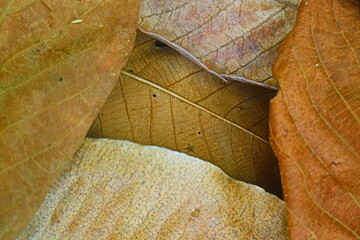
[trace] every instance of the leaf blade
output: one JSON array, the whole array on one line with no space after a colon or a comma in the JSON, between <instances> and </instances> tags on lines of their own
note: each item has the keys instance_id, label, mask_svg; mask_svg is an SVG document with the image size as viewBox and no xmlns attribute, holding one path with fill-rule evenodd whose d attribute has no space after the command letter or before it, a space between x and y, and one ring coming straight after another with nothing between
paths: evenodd
<instances>
[{"instance_id":1,"label":"leaf blade","mask_svg":"<svg viewBox=\"0 0 360 240\"><path fill-rule=\"evenodd\" d=\"M33 222L22 235L20 239L27 239L32 237L58 239L66 238L77 239L102 238L141 239L213 239L232 239L238 237L250 237L255 240L267 237L286 240L286 225L284 204L281 200L257 187L234 180L228 177L218 168L199 159L158 147L143 146L126 141L99 139L86 139L53 189Z\"/></svg>"},{"instance_id":2,"label":"leaf blade","mask_svg":"<svg viewBox=\"0 0 360 240\"><path fill-rule=\"evenodd\" d=\"M360 19L358 15L359 6L355 2L347 1L305 1L300 8L297 25L287 40L276 64L274 71L280 82L281 91L271 104L271 115L270 122L271 126L272 144L280 160L280 166L283 172L283 186L289 211L290 234L293 239L316 237L320 239L332 238L337 239L359 239L358 227L359 203L359 179L358 175L359 167L359 131L358 113L353 112L351 108L357 109L359 105L358 97L359 93L359 53L353 51L359 44L358 32ZM337 206L340 202L344 204L344 209L339 210ZM319 226L315 226L313 222L320 222ZM324 6L323 11L316 11Z\"/></svg>"},{"instance_id":3,"label":"leaf blade","mask_svg":"<svg viewBox=\"0 0 360 240\"><path fill-rule=\"evenodd\" d=\"M157 34L179 46L187 51L197 59L199 64L203 64L210 70L220 74L234 75L276 86L276 80L272 78L271 69L279 49L279 45L291 29L294 23L297 5L297 1L286 2L270 1L204 1L174 1L160 2L148 0L142 2L140 29Z\"/></svg>"},{"instance_id":4,"label":"leaf blade","mask_svg":"<svg viewBox=\"0 0 360 240\"><path fill-rule=\"evenodd\" d=\"M47 191L60 173L65 162L76 150L100 107L104 102L114 85L116 77L127 56L134 40L136 20L134 16L127 16L137 12L136 3L124 4L130 12L118 14L114 17L109 17L108 13L114 13L122 9L121 5L108 1L70 2L66 1L58 2L44 1L6 1L0 25L0 45L4 47L0 48L0 108L5 110L0 113L0 147L2 151L0 161L0 186L2 194L0 200L0 237L5 239L14 238L26 225L41 203ZM98 76L103 73L103 78ZM76 23L76 19L82 19Z\"/></svg>"},{"instance_id":5,"label":"leaf blade","mask_svg":"<svg viewBox=\"0 0 360 240\"><path fill-rule=\"evenodd\" d=\"M228 174L236 179L260 185L270 192L280 195L280 184L276 160L272 153L267 140L268 129L267 120L269 99L274 95L273 91L236 82L223 83L213 76L192 63L170 48L166 47L159 48L154 45L156 41L148 36L139 33L135 47L128 63L124 68L118 83L89 132L88 136L130 140L141 144L154 145L182 152L210 161L221 168Z\"/></svg>"}]
</instances>

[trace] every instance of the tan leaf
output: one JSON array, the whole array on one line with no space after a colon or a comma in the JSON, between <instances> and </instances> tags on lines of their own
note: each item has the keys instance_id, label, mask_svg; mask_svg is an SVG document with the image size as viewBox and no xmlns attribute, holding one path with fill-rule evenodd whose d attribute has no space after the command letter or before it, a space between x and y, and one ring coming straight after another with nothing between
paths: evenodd
<instances>
[{"instance_id":1,"label":"tan leaf","mask_svg":"<svg viewBox=\"0 0 360 240\"><path fill-rule=\"evenodd\" d=\"M141 33L137 37L135 47L117 85L102 109L97 119L90 130L88 136L95 137L102 137L129 140L142 144L159 146L186 153L211 162L219 167L232 177L236 179L256 184L275 194L280 195L280 179L277 169L277 162L267 141L268 127L268 113L269 101L274 95L273 91L255 86L233 82L225 83L200 68L169 47L156 48L157 41Z\"/></svg>"},{"instance_id":2,"label":"tan leaf","mask_svg":"<svg viewBox=\"0 0 360 240\"><path fill-rule=\"evenodd\" d=\"M36 212L51 185L60 174L65 161L71 157L83 139L97 112L112 89L133 44L139 4L134 1L73 1L27 0L21 1L5 0L0 3L0 83L0 159L0 239L12 239L20 233Z\"/></svg>"},{"instance_id":3,"label":"tan leaf","mask_svg":"<svg viewBox=\"0 0 360 240\"><path fill-rule=\"evenodd\" d=\"M360 239L360 85L360 6L358 1L328 0L304 0L300 8L296 26L286 41L274 69L274 75L280 82L281 90L271 104L271 125L272 145L280 161L283 185L288 212L289 227L291 239Z\"/></svg>"},{"instance_id":4,"label":"tan leaf","mask_svg":"<svg viewBox=\"0 0 360 240\"><path fill-rule=\"evenodd\" d=\"M239 76L276 86L277 82L272 78L271 69L278 53L280 44L292 28L295 20L297 4L299 0L282 1L268 0L229 0L225 1L177 0L166 1L162 0L142 0L140 14L139 28L144 31L153 33L172 42L190 53L209 69L221 74Z\"/></svg>"},{"instance_id":5,"label":"tan leaf","mask_svg":"<svg viewBox=\"0 0 360 240\"><path fill-rule=\"evenodd\" d=\"M156 147L144 146L125 141L98 139L86 139L46 199L33 221L19 239L123 239L187 239L286 239L286 226L285 207L282 201L276 197L255 186L236 181L228 177L218 168L208 163L187 155Z\"/></svg>"}]
</instances>

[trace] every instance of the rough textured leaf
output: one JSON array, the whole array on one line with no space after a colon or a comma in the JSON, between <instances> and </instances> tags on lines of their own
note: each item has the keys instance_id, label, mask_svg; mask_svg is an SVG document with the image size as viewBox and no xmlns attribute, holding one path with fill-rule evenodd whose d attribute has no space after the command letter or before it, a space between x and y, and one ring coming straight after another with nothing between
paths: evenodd
<instances>
[{"instance_id":1,"label":"rough textured leaf","mask_svg":"<svg viewBox=\"0 0 360 240\"><path fill-rule=\"evenodd\" d=\"M282 201L276 197L255 186L236 181L228 177L218 168L208 163L187 155L156 147L144 146L125 141L97 139L99 140L87 139L82 145L46 199L35 218L19 239L26 239L33 237L37 239L150 239L263 239L286 239L286 226L285 207Z\"/></svg>"},{"instance_id":2,"label":"rough textured leaf","mask_svg":"<svg viewBox=\"0 0 360 240\"><path fill-rule=\"evenodd\" d=\"M272 144L280 162L285 200L287 204L290 234L292 239L360 239L360 231L360 100L360 3L341 0L305 0L300 8L296 26L286 41L274 69L274 75L280 82L281 90L271 104L271 128Z\"/></svg>"},{"instance_id":3,"label":"rough textured leaf","mask_svg":"<svg viewBox=\"0 0 360 240\"><path fill-rule=\"evenodd\" d=\"M275 194L280 195L281 188L276 159L267 141L268 127L268 113L269 101L274 95L273 91L255 86L232 82L225 83L200 68L169 47L158 48L154 39L140 33L131 56L117 85L102 109L97 119L90 130L89 137L102 137L129 140L142 144L159 146L186 153L211 162L223 169L230 176L243 181L256 184Z\"/></svg>"},{"instance_id":4,"label":"rough textured leaf","mask_svg":"<svg viewBox=\"0 0 360 240\"><path fill-rule=\"evenodd\" d=\"M49 188L59 175L66 160L70 159L83 139L97 112L112 89L126 58L129 54L134 40L138 9L137 1L73 1L29 0L19 1L8 0L0 2L0 110L0 193L0 239L12 239L23 229L33 216L43 200Z\"/></svg>"},{"instance_id":5,"label":"rough textured leaf","mask_svg":"<svg viewBox=\"0 0 360 240\"><path fill-rule=\"evenodd\" d=\"M276 86L277 82L272 78L271 69L278 53L280 44L292 28L295 19L298 0L283 1L267 0L229 0L225 1L175 0L142 0L139 28L145 31L154 33L173 42L190 53L204 64L211 70L221 74L241 76L250 79Z\"/></svg>"}]
</instances>

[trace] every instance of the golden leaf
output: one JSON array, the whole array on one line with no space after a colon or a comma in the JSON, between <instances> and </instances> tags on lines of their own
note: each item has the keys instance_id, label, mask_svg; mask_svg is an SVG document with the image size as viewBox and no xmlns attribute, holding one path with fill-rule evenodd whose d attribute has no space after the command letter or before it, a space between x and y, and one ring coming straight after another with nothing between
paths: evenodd
<instances>
[{"instance_id":1,"label":"golden leaf","mask_svg":"<svg viewBox=\"0 0 360 240\"><path fill-rule=\"evenodd\" d=\"M169 47L156 47L157 41L144 34L140 33L131 56L114 90L100 112L88 135L92 137L101 137L128 140L142 144L159 146L186 153L211 162L222 169L233 178L258 185L270 192L279 195L281 190L277 166L277 162L267 141L268 127L268 110L270 98L274 96L274 91L256 86L233 82L224 83L220 80L194 64Z\"/></svg>"}]
</instances>

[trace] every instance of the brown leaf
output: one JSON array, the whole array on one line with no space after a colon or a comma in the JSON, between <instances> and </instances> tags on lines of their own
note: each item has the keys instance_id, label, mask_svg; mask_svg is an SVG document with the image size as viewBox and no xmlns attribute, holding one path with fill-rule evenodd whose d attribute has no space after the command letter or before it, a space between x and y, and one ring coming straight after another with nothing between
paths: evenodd
<instances>
[{"instance_id":1,"label":"brown leaf","mask_svg":"<svg viewBox=\"0 0 360 240\"><path fill-rule=\"evenodd\" d=\"M80 148L50 193L33 221L19 239L123 239L236 239L286 239L286 228L285 207L282 201L255 186L236 181L226 176L219 168L198 159L162 148L137 145L126 141L97 139L87 139Z\"/></svg>"},{"instance_id":2,"label":"brown leaf","mask_svg":"<svg viewBox=\"0 0 360 240\"><path fill-rule=\"evenodd\" d=\"M272 145L280 161L284 193L287 206L290 235L292 239L360 239L360 233L360 115L360 7L359 3L342 0L304 0L300 8L296 26L286 41L274 69L274 75L280 82L281 90L271 104L271 127Z\"/></svg>"},{"instance_id":3,"label":"brown leaf","mask_svg":"<svg viewBox=\"0 0 360 240\"><path fill-rule=\"evenodd\" d=\"M267 0L231 0L224 1L176 0L168 1L160 0L143 0L141 5L139 29L150 32L169 40L190 53L211 70L221 74L234 75L243 77L275 86L277 82L272 78L271 69L278 53L280 44L292 28L295 19L298 0L283 1Z\"/></svg>"},{"instance_id":4,"label":"brown leaf","mask_svg":"<svg viewBox=\"0 0 360 240\"><path fill-rule=\"evenodd\" d=\"M232 82L224 83L191 62L169 47L156 47L159 43L146 35L139 33L137 39L134 50L116 86L89 132L89 136L130 140L142 144L159 146L186 153L211 162L236 179L256 184L275 194L280 195L281 188L276 159L272 152L267 140L268 128L268 113L269 101L274 95L273 91L255 86Z\"/></svg>"},{"instance_id":5,"label":"brown leaf","mask_svg":"<svg viewBox=\"0 0 360 240\"><path fill-rule=\"evenodd\" d=\"M48 0L18 1L7 0L0 3L0 110L0 147L1 151L0 164L0 239L12 239L25 227L39 207L51 185L59 175L65 162L72 156L83 139L97 112L112 89L133 44L138 10L136 1L126 2L93 0L89 1L52 1Z\"/></svg>"}]
</instances>

